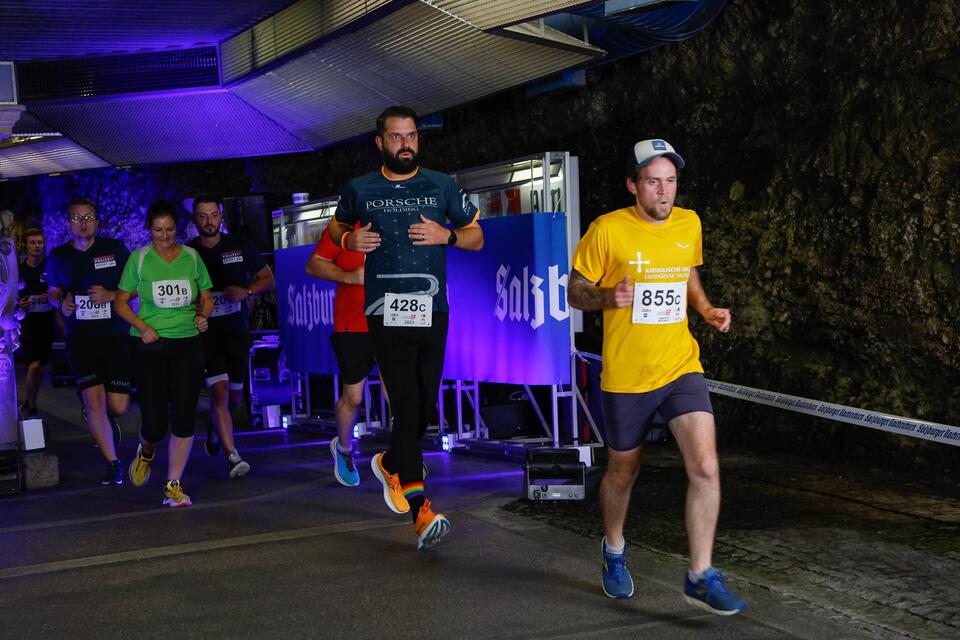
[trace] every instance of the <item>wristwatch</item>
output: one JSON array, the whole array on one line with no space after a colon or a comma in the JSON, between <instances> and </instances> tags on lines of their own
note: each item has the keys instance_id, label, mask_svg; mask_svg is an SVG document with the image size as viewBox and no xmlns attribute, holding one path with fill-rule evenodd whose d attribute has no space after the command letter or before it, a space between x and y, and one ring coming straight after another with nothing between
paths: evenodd
<instances>
[{"instance_id":1,"label":"wristwatch","mask_svg":"<svg viewBox=\"0 0 960 640\"><path fill-rule=\"evenodd\" d=\"M454 246L456 243L458 239L456 234L454 230L452 229L451 228L449 239L448 237L447 245L450 246Z\"/></svg>"}]
</instances>

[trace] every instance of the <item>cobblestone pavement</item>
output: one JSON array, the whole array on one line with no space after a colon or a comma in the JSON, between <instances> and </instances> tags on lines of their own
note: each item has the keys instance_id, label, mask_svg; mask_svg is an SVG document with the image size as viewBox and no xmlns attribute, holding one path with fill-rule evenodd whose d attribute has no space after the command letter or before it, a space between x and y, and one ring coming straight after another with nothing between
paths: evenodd
<instances>
[{"instance_id":1,"label":"cobblestone pavement","mask_svg":"<svg viewBox=\"0 0 960 640\"><path fill-rule=\"evenodd\" d=\"M960 592L954 587L960 571L960 495L955 487L931 478L904 478L769 456L722 455L723 503L713 561L731 577L731 585L751 583L791 602L817 610L816 615L834 618L878 638L960 638ZM633 497L625 533L630 545L675 558L687 555L682 511L686 480L679 455L671 445L660 445L647 451ZM511 503L506 510L597 539L603 535L597 494L603 469L597 468L588 477L587 499L581 503ZM638 575L643 567L632 567Z\"/></svg>"}]
</instances>

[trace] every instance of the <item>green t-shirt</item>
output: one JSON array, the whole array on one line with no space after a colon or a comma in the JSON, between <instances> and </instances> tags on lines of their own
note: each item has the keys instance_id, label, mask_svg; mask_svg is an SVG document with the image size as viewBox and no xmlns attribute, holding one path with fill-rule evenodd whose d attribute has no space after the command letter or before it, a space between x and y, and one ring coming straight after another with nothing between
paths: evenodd
<instances>
[{"instance_id":1,"label":"green t-shirt","mask_svg":"<svg viewBox=\"0 0 960 640\"><path fill-rule=\"evenodd\" d=\"M135 292L140 298L138 316L164 338L185 338L197 335L194 303L200 291L212 289L211 279L203 262L192 247L180 245L180 253L172 262L168 262L157 255L152 244L132 252L125 266L119 282L119 289L129 292ZM134 337L141 334L132 326L130 332Z\"/></svg>"}]
</instances>

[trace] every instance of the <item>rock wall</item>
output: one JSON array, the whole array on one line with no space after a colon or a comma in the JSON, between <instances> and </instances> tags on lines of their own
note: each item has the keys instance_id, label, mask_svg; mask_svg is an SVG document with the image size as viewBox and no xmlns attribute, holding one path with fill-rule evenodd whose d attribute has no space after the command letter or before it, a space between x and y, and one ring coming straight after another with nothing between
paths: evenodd
<instances>
[{"instance_id":1,"label":"rock wall","mask_svg":"<svg viewBox=\"0 0 960 640\"><path fill-rule=\"evenodd\" d=\"M547 150L569 150L580 157L583 222L630 202L621 177L622 156L636 139L655 136L669 139L689 163L681 176L680 203L700 212L705 234L703 281L714 302L734 309L734 331L723 337L694 321L709 376L746 385L950 424L960 424L960 204L960 6L951 0L902 2L732 0L713 26L695 38L589 70L587 88L529 99L521 89L445 112L443 130L424 134L423 158L426 165L449 171ZM336 193L349 178L377 166L370 139L359 139L319 152L286 156L96 172L30 181L34 201L55 212L73 192L105 195L115 209L143 208L144 192L174 199L201 188L223 193L272 192L285 202L294 191L309 191L314 197ZM717 399L722 443L862 461L885 467L937 468L937 473L960 475L956 448L798 416L737 401ZM589 318L583 344L596 348L600 334L598 318Z\"/></svg>"}]
</instances>

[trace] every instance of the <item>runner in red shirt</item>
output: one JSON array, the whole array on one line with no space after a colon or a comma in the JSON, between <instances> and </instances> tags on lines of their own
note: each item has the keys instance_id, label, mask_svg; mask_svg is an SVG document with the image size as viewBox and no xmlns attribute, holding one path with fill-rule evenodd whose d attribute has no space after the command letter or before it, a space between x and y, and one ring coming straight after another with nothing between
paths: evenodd
<instances>
[{"instance_id":1,"label":"runner in red shirt","mask_svg":"<svg viewBox=\"0 0 960 640\"><path fill-rule=\"evenodd\" d=\"M344 249L334 243L326 228L306 266L308 275L338 283L334 306L334 332L331 339L343 383L343 392L336 405L335 412L338 434L330 443L330 450L335 462L335 474L338 481L345 486L358 486L360 479L353 457L353 428L356 422L359 405L362 401L364 381L375 363L372 343L369 337L364 310L364 254Z\"/></svg>"}]
</instances>

